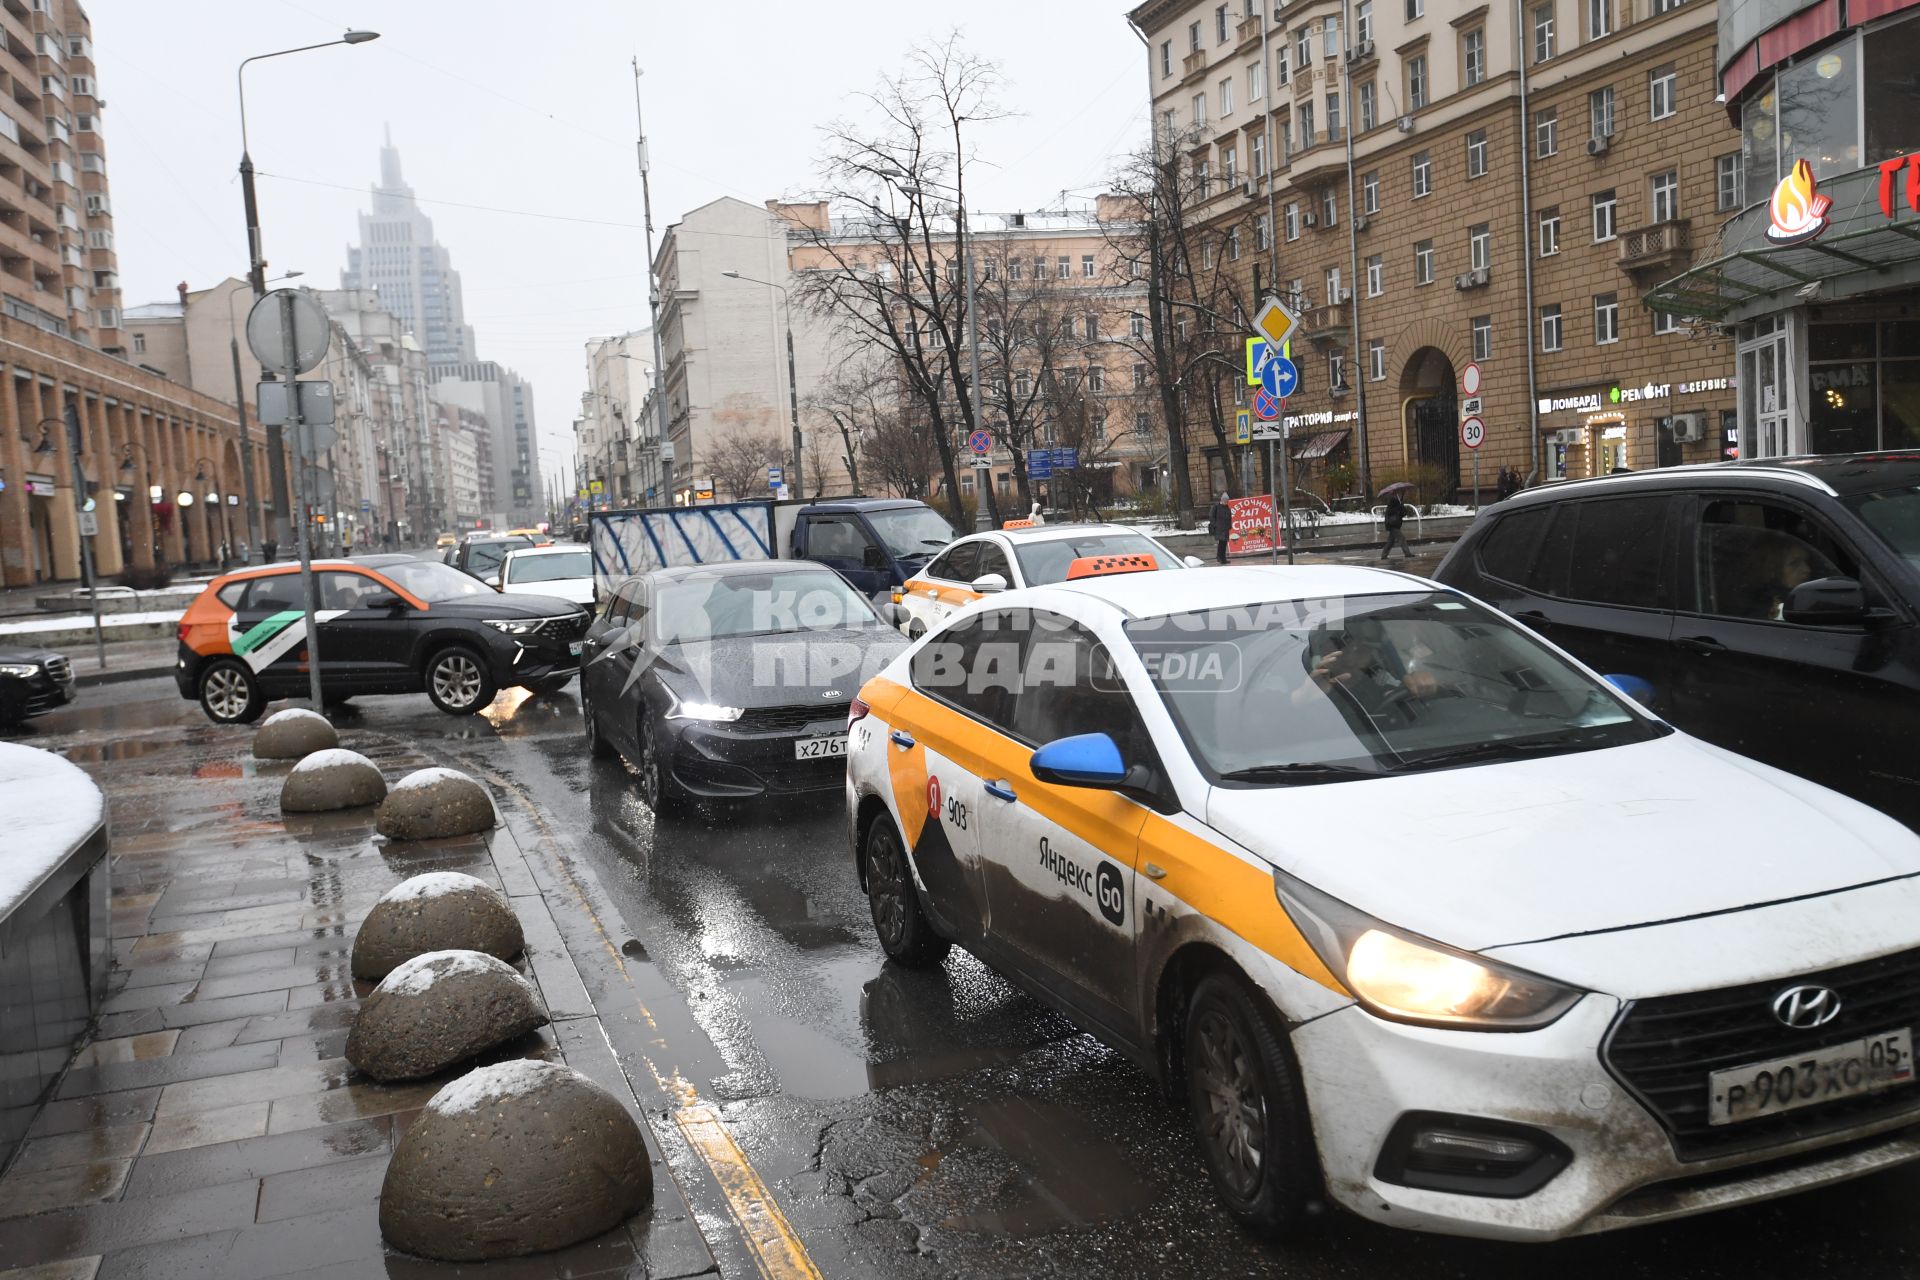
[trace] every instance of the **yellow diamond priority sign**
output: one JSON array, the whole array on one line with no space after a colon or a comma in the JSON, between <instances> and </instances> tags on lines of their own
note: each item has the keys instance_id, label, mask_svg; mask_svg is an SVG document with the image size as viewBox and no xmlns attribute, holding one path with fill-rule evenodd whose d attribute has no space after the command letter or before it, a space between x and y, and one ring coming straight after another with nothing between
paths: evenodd
<instances>
[{"instance_id":1,"label":"yellow diamond priority sign","mask_svg":"<svg viewBox=\"0 0 1920 1280\"><path fill-rule=\"evenodd\" d=\"M1298 323L1298 316L1276 298L1269 296L1254 320L1255 329L1266 338L1274 348L1282 347Z\"/></svg>"}]
</instances>

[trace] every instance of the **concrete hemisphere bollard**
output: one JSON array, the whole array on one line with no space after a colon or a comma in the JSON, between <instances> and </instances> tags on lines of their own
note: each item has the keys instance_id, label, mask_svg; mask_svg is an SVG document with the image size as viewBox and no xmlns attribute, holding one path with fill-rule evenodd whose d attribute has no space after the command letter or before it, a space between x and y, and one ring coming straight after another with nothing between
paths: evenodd
<instances>
[{"instance_id":1,"label":"concrete hemisphere bollard","mask_svg":"<svg viewBox=\"0 0 1920 1280\"><path fill-rule=\"evenodd\" d=\"M255 758L264 760L301 759L313 753L339 747L339 737L334 727L323 715L305 708L291 708L277 712L262 722L256 733L252 749Z\"/></svg>"},{"instance_id":2,"label":"concrete hemisphere bollard","mask_svg":"<svg viewBox=\"0 0 1920 1280\"><path fill-rule=\"evenodd\" d=\"M359 1007L344 1053L356 1068L382 1082L423 1078L547 1024L551 1020L532 984L507 963L476 950L445 950L417 956L393 969Z\"/></svg>"},{"instance_id":3,"label":"concrete hemisphere bollard","mask_svg":"<svg viewBox=\"0 0 1920 1280\"><path fill-rule=\"evenodd\" d=\"M415 840L459 836L488 830L497 824L492 797L478 781L459 771L446 768L428 768L415 771L392 786L376 815L376 831L393 840Z\"/></svg>"},{"instance_id":4,"label":"concrete hemisphere bollard","mask_svg":"<svg viewBox=\"0 0 1920 1280\"><path fill-rule=\"evenodd\" d=\"M639 1125L618 1099L575 1070L552 1063L522 1060L477 1068L439 1091L403 1135L387 1168L378 1216L384 1238L398 1249L433 1259L464 1262L558 1250L613 1228L653 1201L652 1169Z\"/></svg>"},{"instance_id":5,"label":"concrete hemisphere bollard","mask_svg":"<svg viewBox=\"0 0 1920 1280\"><path fill-rule=\"evenodd\" d=\"M450 950L475 950L505 961L520 955L525 943L521 925L504 895L475 877L455 872L432 872L411 878L394 887L374 905L355 936L351 968L356 979L380 980L405 961L427 953Z\"/></svg>"},{"instance_id":6,"label":"concrete hemisphere bollard","mask_svg":"<svg viewBox=\"0 0 1920 1280\"><path fill-rule=\"evenodd\" d=\"M363 756L340 747L313 752L302 758L287 776L281 793L281 809L286 812L321 812L376 804L386 796L386 784L377 767Z\"/></svg>"}]
</instances>

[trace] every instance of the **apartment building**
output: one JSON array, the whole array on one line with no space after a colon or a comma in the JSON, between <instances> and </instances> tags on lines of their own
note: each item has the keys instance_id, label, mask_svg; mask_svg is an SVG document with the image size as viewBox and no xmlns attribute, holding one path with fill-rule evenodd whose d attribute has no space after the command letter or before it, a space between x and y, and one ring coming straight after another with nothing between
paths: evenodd
<instances>
[{"instance_id":1,"label":"apartment building","mask_svg":"<svg viewBox=\"0 0 1920 1280\"><path fill-rule=\"evenodd\" d=\"M602 488L597 505L618 506L649 505L664 501L658 419L646 415L654 365L650 329L590 340L586 345L588 389L582 396L581 413L575 424L576 446L575 474L585 486L598 479Z\"/></svg>"},{"instance_id":2,"label":"apartment building","mask_svg":"<svg viewBox=\"0 0 1920 1280\"><path fill-rule=\"evenodd\" d=\"M1644 292L1688 265L1716 222L1741 206L1737 136L1717 102L1715 6L1705 0L1523 0L1511 5L1443 5L1434 0L1152 0L1129 15L1147 40L1157 148L1175 148L1191 191L1187 216L1240 267L1250 294L1278 293L1302 315L1292 349L1302 388L1286 405L1293 457L1306 463L1351 460L1357 482L1410 474L1430 489L1459 490L1473 483L1473 452L1460 446L1461 374L1477 364L1486 440L1478 455L1480 486L1490 492L1502 467L1539 480L1714 459L1736 450L1731 345L1716 328L1683 324L1642 304ZM1203 446L1194 460L1195 483L1214 490L1224 478L1220 449ZM1336 478L1323 466L1309 482L1328 485Z\"/></svg>"}]
</instances>

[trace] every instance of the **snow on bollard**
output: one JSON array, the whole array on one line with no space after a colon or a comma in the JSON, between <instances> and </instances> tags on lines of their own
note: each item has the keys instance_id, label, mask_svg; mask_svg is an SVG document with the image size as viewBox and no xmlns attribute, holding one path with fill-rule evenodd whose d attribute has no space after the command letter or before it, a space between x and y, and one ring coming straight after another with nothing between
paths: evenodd
<instances>
[{"instance_id":1,"label":"snow on bollard","mask_svg":"<svg viewBox=\"0 0 1920 1280\"><path fill-rule=\"evenodd\" d=\"M412 877L387 892L372 908L354 939L351 967L355 978L379 980L406 961L429 952L470 949L507 961L522 953L524 938L520 923L502 893L472 876L453 872L435 872Z\"/></svg>"},{"instance_id":2,"label":"snow on bollard","mask_svg":"<svg viewBox=\"0 0 1920 1280\"><path fill-rule=\"evenodd\" d=\"M339 747L338 735L333 725L319 713L303 708L291 708L275 713L262 722L256 733L252 749L255 758L264 760L301 759L313 753Z\"/></svg>"},{"instance_id":3,"label":"snow on bollard","mask_svg":"<svg viewBox=\"0 0 1920 1280\"><path fill-rule=\"evenodd\" d=\"M491 796L479 782L456 770L436 767L416 770L391 787L376 816L376 831L393 840L417 840L464 835L491 829L497 823Z\"/></svg>"},{"instance_id":4,"label":"snow on bollard","mask_svg":"<svg viewBox=\"0 0 1920 1280\"><path fill-rule=\"evenodd\" d=\"M363 756L342 748L331 748L305 755L294 767L283 784L280 806L284 812L320 812L377 804L386 794L386 785L377 767Z\"/></svg>"},{"instance_id":5,"label":"snow on bollard","mask_svg":"<svg viewBox=\"0 0 1920 1280\"><path fill-rule=\"evenodd\" d=\"M530 982L507 963L476 950L445 950L420 955L395 967L359 1007L344 1054L355 1067L382 1082L423 1078L547 1024L551 1019Z\"/></svg>"},{"instance_id":6,"label":"snow on bollard","mask_svg":"<svg viewBox=\"0 0 1920 1280\"><path fill-rule=\"evenodd\" d=\"M637 1121L615 1097L570 1067L521 1059L475 1069L439 1091L402 1136L388 1167L380 1198L379 1219L383 1235L394 1247L428 1258L457 1261L511 1257L560 1249L612 1228L653 1201L652 1170Z\"/></svg>"}]
</instances>

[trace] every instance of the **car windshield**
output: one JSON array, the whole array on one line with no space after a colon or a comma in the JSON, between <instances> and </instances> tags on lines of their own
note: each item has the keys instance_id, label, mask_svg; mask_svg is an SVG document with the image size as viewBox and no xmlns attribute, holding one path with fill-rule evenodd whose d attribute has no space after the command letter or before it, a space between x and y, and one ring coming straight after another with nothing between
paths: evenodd
<instances>
[{"instance_id":1,"label":"car windshield","mask_svg":"<svg viewBox=\"0 0 1920 1280\"><path fill-rule=\"evenodd\" d=\"M1090 531L1083 535L1032 541L1016 547L1015 552L1028 586L1065 581L1071 562L1081 557L1143 554L1152 556L1160 569L1185 567L1181 562L1148 537L1134 532Z\"/></svg>"},{"instance_id":2,"label":"car windshield","mask_svg":"<svg viewBox=\"0 0 1920 1280\"><path fill-rule=\"evenodd\" d=\"M1285 602L1134 621L1127 631L1199 762L1225 783L1281 785L1328 781L1623 745L1661 735L1665 728L1639 715L1612 691L1489 611L1447 594L1423 592Z\"/></svg>"},{"instance_id":3,"label":"car windshield","mask_svg":"<svg viewBox=\"0 0 1920 1280\"><path fill-rule=\"evenodd\" d=\"M957 536L946 520L928 507L921 506L870 511L865 515L891 554L896 557L925 557L944 547Z\"/></svg>"},{"instance_id":4,"label":"car windshield","mask_svg":"<svg viewBox=\"0 0 1920 1280\"><path fill-rule=\"evenodd\" d=\"M1847 506L1892 550L1911 564L1920 566L1920 487L1905 488L1855 496L1845 500Z\"/></svg>"},{"instance_id":5,"label":"car windshield","mask_svg":"<svg viewBox=\"0 0 1920 1280\"><path fill-rule=\"evenodd\" d=\"M733 573L679 578L656 586L651 607L651 638L664 645L723 638L886 625L866 598L835 573L799 570L771 570L761 573Z\"/></svg>"},{"instance_id":6,"label":"car windshield","mask_svg":"<svg viewBox=\"0 0 1920 1280\"><path fill-rule=\"evenodd\" d=\"M417 560L380 567L378 572L413 595L431 604L473 596L494 594L492 589L473 577L438 561Z\"/></svg>"},{"instance_id":7,"label":"car windshield","mask_svg":"<svg viewBox=\"0 0 1920 1280\"><path fill-rule=\"evenodd\" d=\"M552 553L515 555L508 563L508 580L515 584L589 578L593 576L590 551L584 548Z\"/></svg>"},{"instance_id":8,"label":"car windshield","mask_svg":"<svg viewBox=\"0 0 1920 1280\"><path fill-rule=\"evenodd\" d=\"M467 566L469 572L486 573L497 569L509 551L532 546L531 540L519 539L511 541L488 542L471 544L468 549Z\"/></svg>"}]
</instances>

